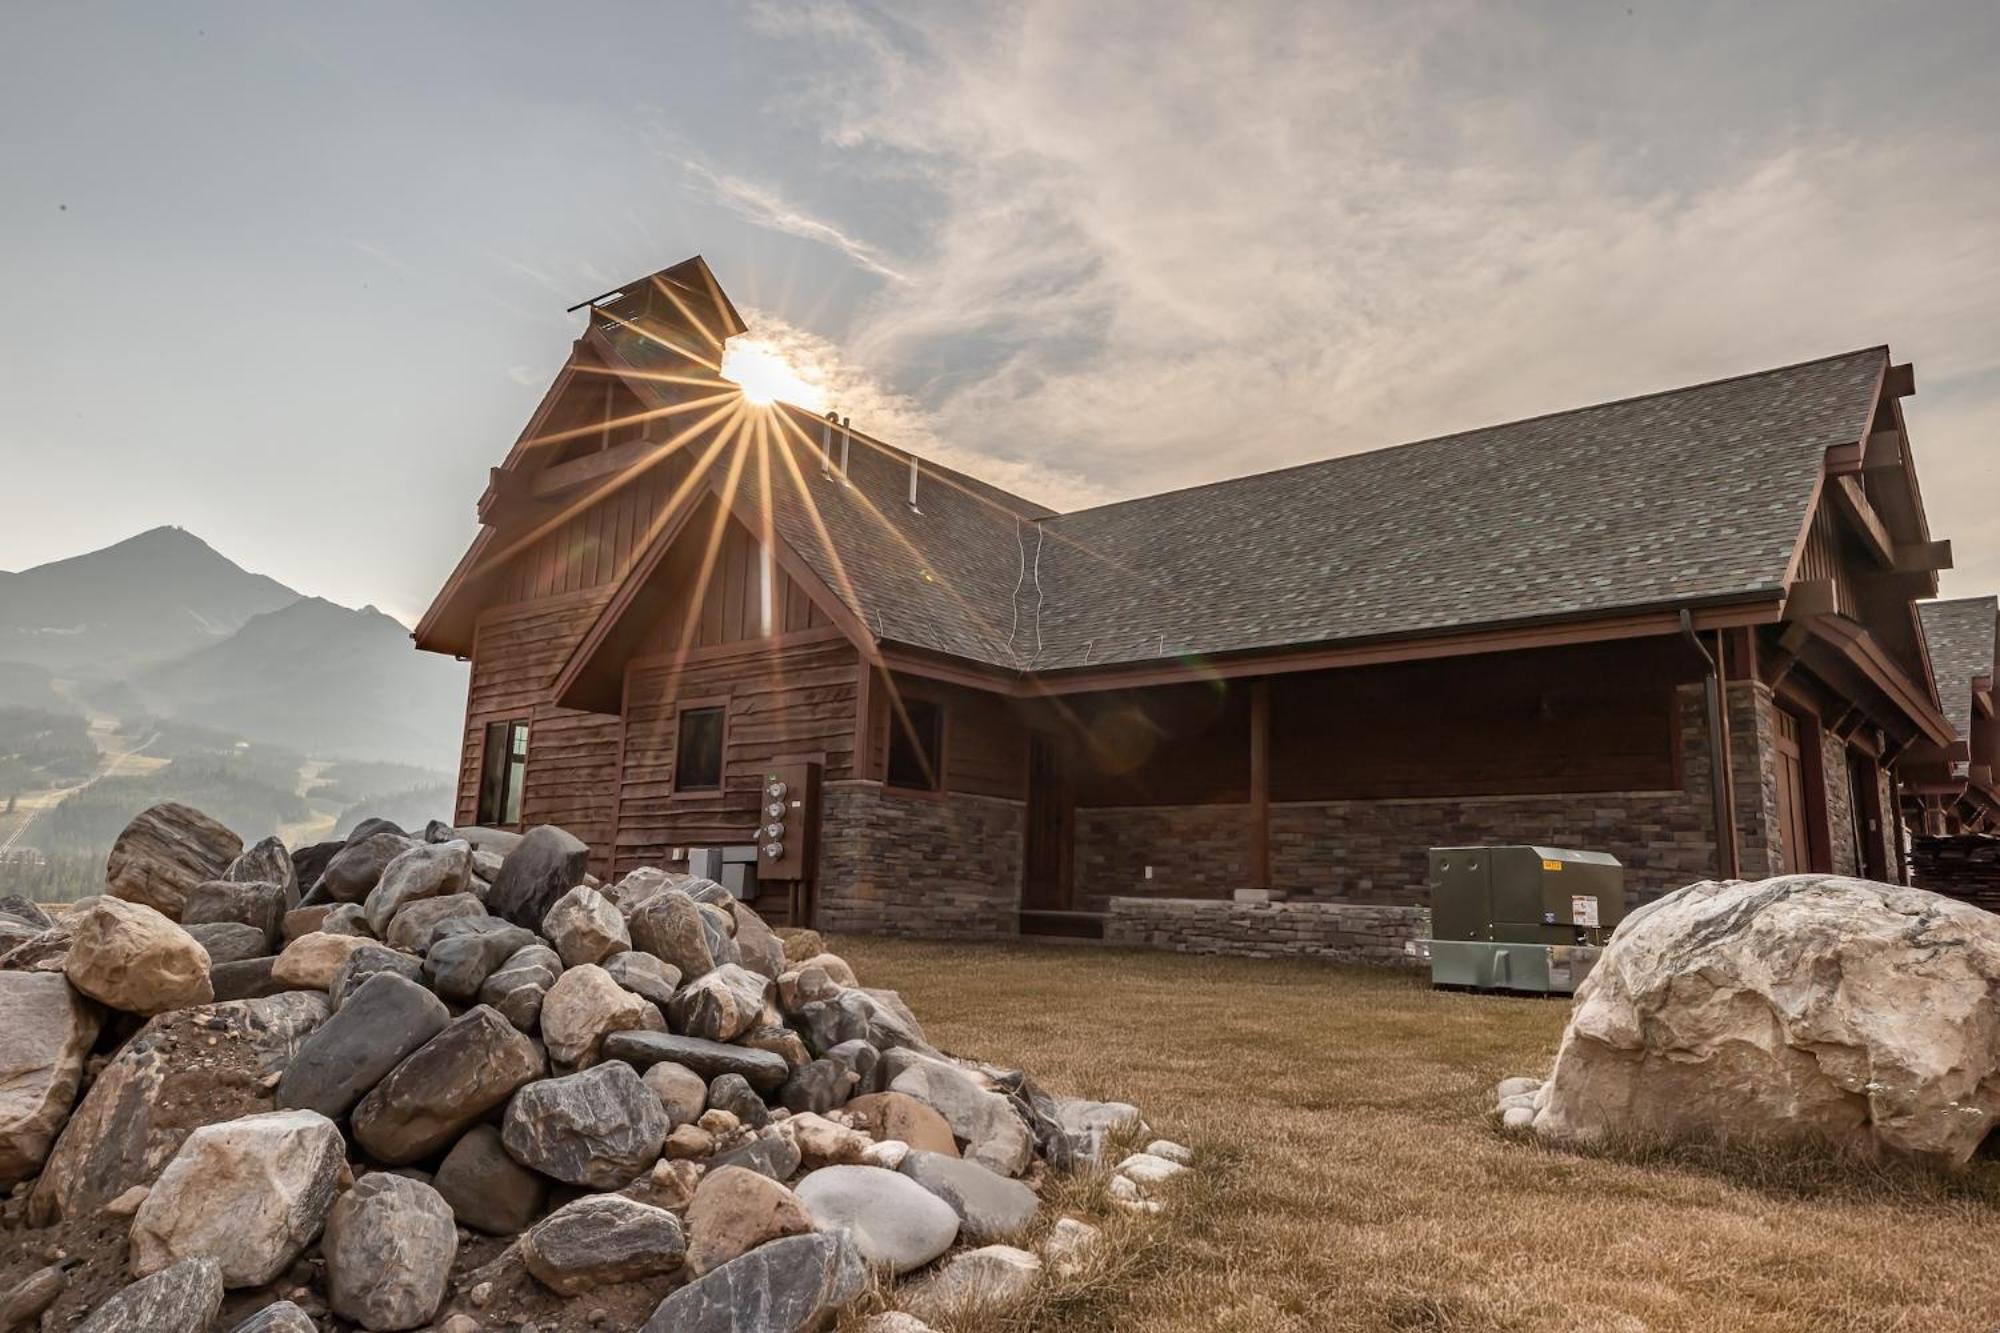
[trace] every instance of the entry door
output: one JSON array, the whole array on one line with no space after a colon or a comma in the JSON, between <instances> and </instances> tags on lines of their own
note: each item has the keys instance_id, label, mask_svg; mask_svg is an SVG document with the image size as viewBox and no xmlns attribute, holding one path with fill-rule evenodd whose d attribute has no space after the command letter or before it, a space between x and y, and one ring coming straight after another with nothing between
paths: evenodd
<instances>
[{"instance_id":1,"label":"entry door","mask_svg":"<svg viewBox=\"0 0 2000 1333\"><path fill-rule=\"evenodd\" d=\"M1778 818L1782 847L1782 871L1787 874L1806 873L1811 866L1810 835L1807 820L1807 789L1804 759L1801 743L1801 722L1795 715L1781 709L1776 712L1776 730Z\"/></svg>"},{"instance_id":2,"label":"entry door","mask_svg":"<svg viewBox=\"0 0 2000 1333\"><path fill-rule=\"evenodd\" d=\"M1885 832L1882 828L1879 773L1874 760L1863 754L1850 751L1849 758L1852 824L1857 845L1856 864L1865 878L1882 882L1888 879L1885 851Z\"/></svg>"},{"instance_id":3,"label":"entry door","mask_svg":"<svg viewBox=\"0 0 2000 1333\"><path fill-rule=\"evenodd\" d=\"M1073 801L1067 764L1061 747L1048 735L1038 732L1031 734L1022 909L1028 911L1065 911L1071 908L1071 852L1073 821Z\"/></svg>"}]
</instances>

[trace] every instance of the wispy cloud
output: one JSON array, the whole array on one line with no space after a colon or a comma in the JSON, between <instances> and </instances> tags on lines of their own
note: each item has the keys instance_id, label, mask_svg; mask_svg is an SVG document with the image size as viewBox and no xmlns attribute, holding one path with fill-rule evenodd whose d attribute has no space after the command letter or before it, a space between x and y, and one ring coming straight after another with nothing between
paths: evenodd
<instances>
[{"instance_id":1,"label":"wispy cloud","mask_svg":"<svg viewBox=\"0 0 2000 1333\"><path fill-rule=\"evenodd\" d=\"M678 162L690 181L714 200L754 224L824 245L839 252L863 269L897 283L908 281L905 274L890 265L874 247L831 224L786 202L776 189L733 174L719 172L693 157L681 157Z\"/></svg>"}]
</instances>

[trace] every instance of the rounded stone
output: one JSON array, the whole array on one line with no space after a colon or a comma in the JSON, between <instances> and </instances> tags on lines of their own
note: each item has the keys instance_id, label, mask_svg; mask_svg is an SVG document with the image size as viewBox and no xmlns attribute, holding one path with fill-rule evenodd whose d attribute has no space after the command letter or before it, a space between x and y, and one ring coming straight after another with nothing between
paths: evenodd
<instances>
[{"instance_id":1,"label":"rounded stone","mask_svg":"<svg viewBox=\"0 0 2000 1333\"><path fill-rule=\"evenodd\" d=\"M899 1275L925 1265L946 1252L959 1235L960 1218L950 1205L900 1173L871 1166L837 1164L807 1174L794 1191L810 1212L817 1230L846 1232L864 1259L872 1265L886 1266Z\"/></svg>"}]
</instances>

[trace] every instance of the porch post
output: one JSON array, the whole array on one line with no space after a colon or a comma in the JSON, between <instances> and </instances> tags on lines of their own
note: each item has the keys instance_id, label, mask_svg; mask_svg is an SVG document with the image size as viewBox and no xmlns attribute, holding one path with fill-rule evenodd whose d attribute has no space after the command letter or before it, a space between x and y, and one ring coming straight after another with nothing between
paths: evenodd
<instances>
[{"instance_id":1,"label":"porch post","mask_svg":"<svg viewBox=\"0 0 2000 1333\"><path fill-rule=\"evenodd\" d=\"M1251 851L1251 882L1249 887L1268 890L1271 886L1270 847L1270 792L1269 769L1270 746L1269 679L1259 678L1251 683L1250 755Z\"/></svg>"}]
</instances>

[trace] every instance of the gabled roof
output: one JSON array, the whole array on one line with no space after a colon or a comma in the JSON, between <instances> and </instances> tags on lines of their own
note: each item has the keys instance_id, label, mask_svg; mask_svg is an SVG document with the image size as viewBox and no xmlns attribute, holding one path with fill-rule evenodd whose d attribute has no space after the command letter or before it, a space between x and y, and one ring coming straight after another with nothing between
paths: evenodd
<instances>
[{"instance_id":1,"label":"gabled roof","mask_svg":"<svg viewBox=\"0 0 2000 1333\"><path fill-rule=\"evenodd\" d=\"M1973 681L1979 677L1993 678L1996 661L1996 635L2000 633L2000 598L1990 596L1919 603L1917 609L1944 713L1958 736L1970 739L1973 710Z\"/></svg>"}]
</instances>

